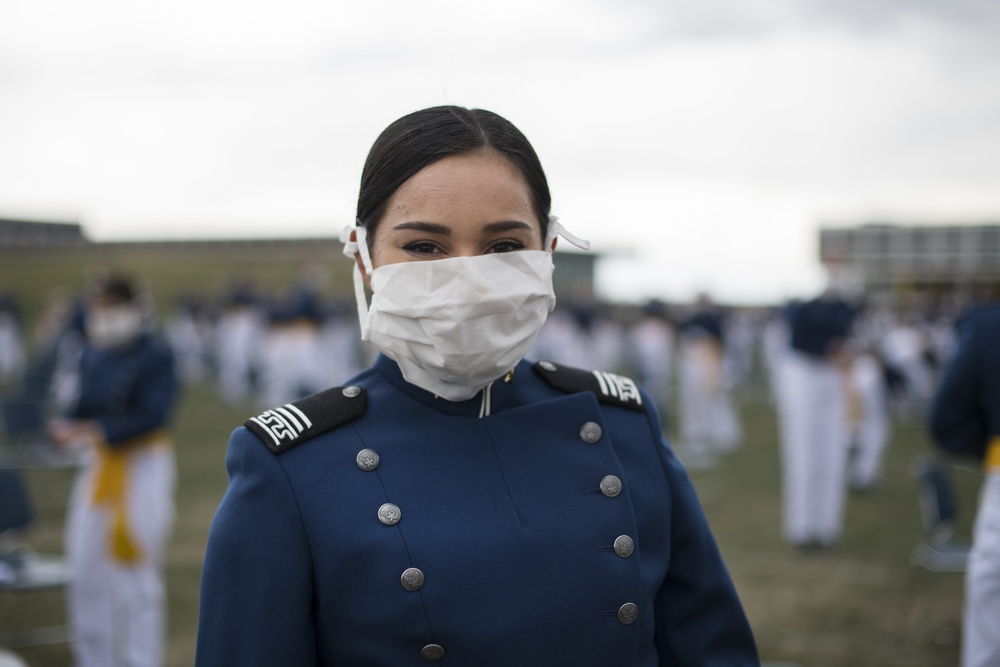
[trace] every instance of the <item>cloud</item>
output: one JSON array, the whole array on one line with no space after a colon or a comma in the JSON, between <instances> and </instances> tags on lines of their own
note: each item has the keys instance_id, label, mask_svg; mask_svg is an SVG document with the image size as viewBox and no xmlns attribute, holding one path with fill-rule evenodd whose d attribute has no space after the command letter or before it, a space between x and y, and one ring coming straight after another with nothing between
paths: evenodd
<instances>
[{"instance_id":1,"label":"cloud","mask_svg":"<svg viewBox=\"0 0 1000 667\"><path fill-rule=\"evenodd\" d=\"M145 7L124 0L0 2L0 141L7 159L0 163L0 212L45 207L77 212L96 238L313 234L331 233L352 218L359 173L368 148L386 123L416 108L446 103L490 108L510 118L530 137L546 166L557 207L570 229L610 250L636 248L629 270L665 276L652 286L678 294L708 285L737 292L776 293L809 283L815 263L815 228L824 220L863 221L870 215L952 220L1000 213L1000 53L985 36L996 32L996 10L984 2L912 3L760 2L603 0L512 1L501 8L441 1L345 4L303 0L282 3L179 0Z\"/></svg>"},{"instance_id":2,"label":"cloud","mask_svg":"<svg viewBox=\"0 0 1000 667\"><path fill-rule=\"evenodd\" d=\"M936 23L953 30L978 34L985 38L994 31L1000 18L1000 7L990 0L955 0L948 2L933 0L882 0L878 2L867 0L746 0L737 4L726 0L684 0L668 3L648 0L600 0L603 5L629 15L650 34L683 39L727 39L746 36L763 37L785 32L813 31L836 28L865 33L893 31L913 21Z\"/></svg>"}]
</instances>

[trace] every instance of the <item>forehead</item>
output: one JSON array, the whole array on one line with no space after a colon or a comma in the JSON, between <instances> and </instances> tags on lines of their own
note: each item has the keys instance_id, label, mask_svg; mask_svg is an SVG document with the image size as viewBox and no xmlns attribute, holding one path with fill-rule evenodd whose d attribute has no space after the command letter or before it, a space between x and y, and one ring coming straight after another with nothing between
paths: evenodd
<instances>
[{"instance_id":1,"label":"forehead","mask_svg":"<svg viewBox=\"0 0 1000 667\"><path fill-rule=\"evenodd\" d=\"M526 180L517 167L501 154L491 150L445 157L425 167L405 182L391 197L387 211L388 217L431 215L436 217L477 213L481 215L501 214L536 223L530 190Z\"/></svg>"}]
</instances>

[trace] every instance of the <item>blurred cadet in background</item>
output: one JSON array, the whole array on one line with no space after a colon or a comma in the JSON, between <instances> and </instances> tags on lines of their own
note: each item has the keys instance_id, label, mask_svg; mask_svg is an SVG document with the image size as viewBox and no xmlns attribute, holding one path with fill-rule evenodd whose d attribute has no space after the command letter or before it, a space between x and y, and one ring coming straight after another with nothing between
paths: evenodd
<instances>
[{"instance_id":1,"label":"blurred cadet in background","mask_svg":"<svg viewBox=\"0 0 1000 667\"><path fill-rule=\"evenodd\" d=\"M787 357L790 353L790 316L799 303L794 299L781 308L773 308L766 316L761 336L761 355L769 385L770 399L775 409L779 429L784 429L788 422L783 415L788 403L785 376L787 369ZM782 434L781 439L786 439Z\"/></svg>"},{"instance_id":2,"label":"blurred cadet in background","mask_svg":"<svg viewBox=\"0 0 1000 667\"><path fill-rule=\"evenodd\" d=\"M321 375L322 365L317 362L320 357L320 331L325 315L320 293L321 278L316 267L304 267L299 278L287 291L271 303L269 315L269 326L266 334L262 357L261 400L266 405L275 405L302 398L325 387L329 379Z\"/></svg>"},{"instance_id":3,"label":"blurred cadet in background","mask_svg":"<svg viewBox=\"0 0 1000 667\"><path fill-rule=\"evenodd\" d=\"M321 377L326 379L327 383L341 384L367 367L374 360L375 350L365 350L358 334L358 327L356 309L350 302L331 301L325 309L324 322L321 330L319 346L319 357L315 362Z\"/></svg>"},{"instance_id":4,"label":"blurred cadet in background","mask_svg":"<svg viewBox=\"0 0 1000 667\"><path fill-rule=\"evenodd\" d=\"M784 358L779 384L779 401L784 403L778 414L782 420L783 530L786 540L801 552L829 549L838 542L841 535L846 494L846 477L849 452L848 395L848 373L850 358L846 343L859 308L857 304L859 293L845 280L838 266L828 266L829 284L823 295L788 308L790 347Z\"/></svg>"},{"instance_id":5,"label":"blurred cadet in background","mask_svg":"<svg viewBox=\"0 0 1000 667\"><path fill-rule=\"evenodd\" d=\"M849 405L848 412L851 451L847 479L849 489L858 492L874 491L882 479L883 463L891 432L892 423L889 407L889 394L883 362L874 345L859 342L850 362L847 380Z\"/></svg>"},{"instance_id":6,"label":"blurred cadet in background","mask_svg":"<svg viewBox=\"0 0 1000 667\"><path fill-rule=\"evenodd\" d=\"M532 358L547 359L557 362L578 367L588 367L592 365L593 350L592 339L593 310L589 304L568 301L564 304L558 304L549 316L534 341L528 356Z\"/></svg>"},{"instance_id":7,"label":"blurred cadet in background","mask_svg":"<svg viewBox=\"0 0 1000 667\"><path fill-rule=\"evenodd\" d=\"M110 275L101 281L88 300L85 316L86 343L80 361L78 399L65 417L51 421L48 432L58 444L85 449L86 460L72 492L66 528L66 548L71 580L68 590L68 617L73 653L77 667L155 666L161 664L166 621L162 565L174 512L174 456L167 428L177 397L178 384L171 349L147 330L146 312L131 280Z\"/></svg>"},{"instance_id":8,"label":"blurred cadet in background","mask_svg":"<svg viewBox=\"0 0 1000 667\"><path fill-rule=\"evenodd\" d=\"M698 297L693 314L680 326L679 385L680 450L687 466L696 469L709 469L715 466L722 455L731 453L738 448L741 438L741 426L730 397L725 365L725 346L723 314L704 293Z\"/></svg>"},{"instance_id":9,"label":"blurred cadet in background","mask_svg":"<svg viewBox=\"0 0 1000 667\"><path fill-rule=\"evenodd\" d=\"M672 371L676 333L664 303L656 300L651 300L643 306L639 317L630 327L627 334L627 352L631 366L636 370L640 384L644 386L654 400L661 416L661 423L666 427L670 413Z\"/></svg>"},{"instance_id":10,"label":"blurred cadet in background","mask_svg":"<svg viewBox=\"0 0 1000 667\"><path fill-rule=\"evenodd\" d=\"M929 428L938 446L952 455L975 457L983 463L985 476L973 532L973 541L967 568L962 650L962 667L995 667L1000 664L1000 304L975 309L958 323L959 338L957 351L944 372L934 397L929 414Z\"/></svg>"},{"instance_id":11,"label":"blurred cadet in background","mask_svg":"<svg viewBox=\"0 0 1000 667\"><path fill-rule=\"evenodd\" d=\"M20 308L12 295L0 292L0 390L14 386L20 381L26 365L26 354L22 318Z\"/></svg>"},{"instance_id":12,"label":"blurred cadet in background","mask_svg":"<svg viewBox=\"0 0 1000 667\"><path fill-rule=\"evenodd\" d=\"M85 304L82 296L71 296L58 290L47 296L41 315L35 329L35 351L30 360L26 374L21 399L38 406L39 413L47 415L64 414L75 406L79 397L80 358L84 347L84 322Z\"/></svg>"},{"instance_id":13,"label":"blurred cadet in background","mask_svg":"<svg viewBox=\"0 0 1000 667\"><path fill-rule=\"evenodd\" d=\"M927 336L920 326L922 315L915 312L907 312L896 317L881 337L880 352L886 363L898 376L898 385L893 395L895 407L899 417L906 422L916 422L924 412L930 399L934 383L933 368L929 360L930 344Z\"/></svg>"},{"instance_id":14,"label":"blurred cadet in background","mask_svg":"<svg viewBox=\"0 0 1000 667\"><path fill-rule=\"evenodd\" d=\"M222 309L216 328L215 355L219 393L225 402L234 403L245 400L251 395L254 379L259 375L260 359L266 319L266 313L258 293L251 280L237 280L232 282L223 300Z\"/></svg>"},{"instance_id":15,"label":"blurred cadet in background","mask_svg":"<svg viewBox=\"0 0 1000 667\"><path fill-rule=\"evenodd\" d=\"M736 308L728 310L724 323L725 358L724 362L727 385L732 390L743 386L750 381L755 369L756 361L755 357L761 325L760 316L750 312L746 309Z\"/></svg>"},{"instance_id":16,"label":"blurred cadet in background","mask_svg":"<svg viewBox=\"0 0 1000 667\"><path fill-rule=\"evenodd\" d=\"M183 383L190 384L202 381L211 371L212 355L211 339L213 327L211 322L208 304L206 298L194 293L186 293L178 296L173 311L167 319L164 334L175 356L175 363L178 375Z\"/></svg>"}]
</instances>

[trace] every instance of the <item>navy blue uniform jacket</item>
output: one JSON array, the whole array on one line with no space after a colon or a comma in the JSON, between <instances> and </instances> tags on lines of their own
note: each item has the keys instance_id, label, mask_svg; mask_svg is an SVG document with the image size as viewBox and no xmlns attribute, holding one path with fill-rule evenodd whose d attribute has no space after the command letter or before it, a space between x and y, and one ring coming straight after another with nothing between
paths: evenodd
<instances>
[{"instance_id":1,"label":"navy blue uniform jacket","mask_svg":"<svg viewBox=\"0 0 1000 667\"><path fill-rule=\"evenodd\" d=\"M929 412L929 428L938 446L954 454L983 458L990 438L1000 436L1000 305L975 310L958 323L959 342L956 353L943 374Z\"/></svg>"},{"instance_id":2,"label":"navy blue uniform jacket","mask_svg":"<svg viewBox=\"0 0 1000 667\"><path fill-rule=\"evenodd\" d=\"M834 351L835 344L846 339L859 310L838 297L824 296L793 306L789 309L790 343L792 348L816 358L829 358Z\"/></svg>"},{"instance_id":3,"label":"navy blue uniform jacket","mask_svg":"<svg viewBox=\"0 0 1000 667\"><path fill-rule=\"evenodd\" d=\"M489 415L483 416L483 394L464 402L448 402L404 381L396 364L384 356L350 383L365 388L365 414L276 456L246 427L234 431L226 458L231 482L212 525L203 574L197 655L198 666L400 666L426 664L425 646L441 647L432 657L449 666L737 666L759 664L751 630L687 474L664 440L649 398L641 393L642 411L598 401L597 393L555 390L526 361L519 364L510 382L496 381L488 393ZM402 584L402 574L412 567L423 572L423 585L413 591ZM375 470L361 470L356 455L367 448L379 456ZM398 507L398 523L381 523L378 509L388 502ZM608 495L599 488L609 474L621 480L620 494ZM624 535L635 545L619 554L614 545Z\"/></svg>"},{"instance_id":4,"label":"navy blue uniform jacket","mask_svg":"<svg viewBox=\"0 0 1000 667\"><path fill-rule=\"evenodd\" d=\"M70 416L76 419L92 419L99 422L109 445L113 448L168 425L178 394L178 384L172 350L160 339L145 332L133 343L123 348L105 349L86 348L82 357L80 369L80 399Z\"/></svg>"}]
</instances>

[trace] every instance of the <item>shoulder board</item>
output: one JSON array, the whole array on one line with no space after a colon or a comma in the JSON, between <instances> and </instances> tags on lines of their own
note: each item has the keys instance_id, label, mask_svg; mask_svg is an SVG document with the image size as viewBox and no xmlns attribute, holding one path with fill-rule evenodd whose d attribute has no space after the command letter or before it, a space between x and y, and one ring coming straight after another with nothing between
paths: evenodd
<instances>
[{"instance_id":1,"label":"shoulder board","mask_svg":"<svg viewBox=\"0 0 1000 667\"><path fill-rule=\"evenodd\" d=\"M570 393L575 393L588 391L596 395L600 402L630 409L641 412L645 410L638 387L632 379L612 373L600 371L590 371L559 365L549 361L537 361L531 368L554 388Z\"/></svg>"},{"instance_id":2,"label":"shoulder board","mask_svg":"<svg viewBox=\"0 0 1000 667\"><path fill-rule=\"evenodd\" d=\"M245 421L244 426L251 431L275 454L280 454L310 439L334 429L361 416L366 411L366 390L357 386L331 388L289 404L268 410Z\"/></svg>"}]
</instances>

